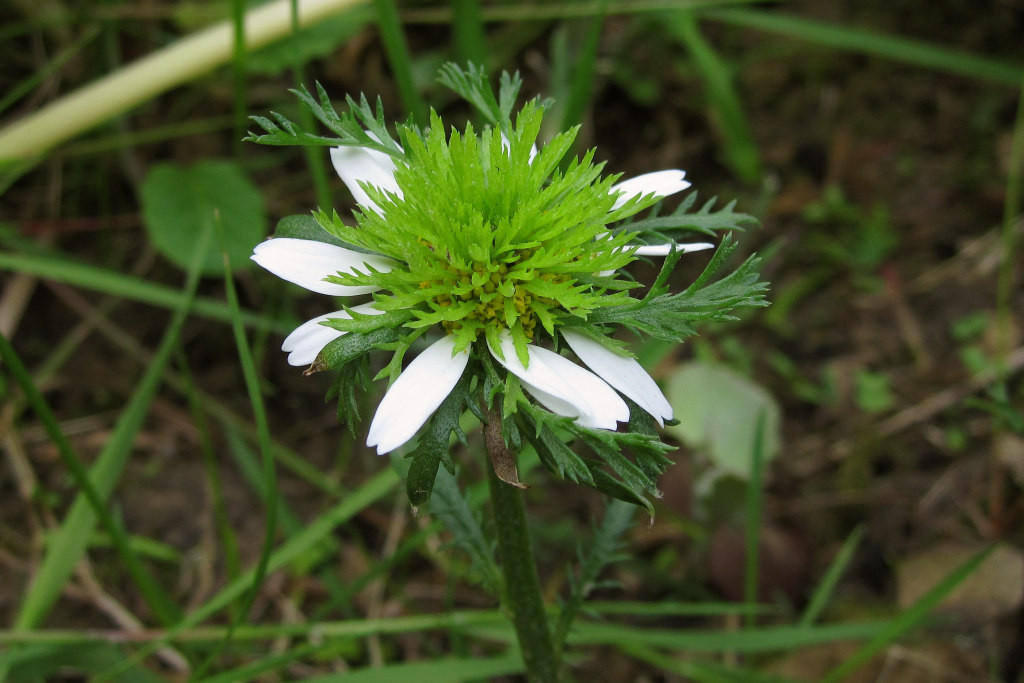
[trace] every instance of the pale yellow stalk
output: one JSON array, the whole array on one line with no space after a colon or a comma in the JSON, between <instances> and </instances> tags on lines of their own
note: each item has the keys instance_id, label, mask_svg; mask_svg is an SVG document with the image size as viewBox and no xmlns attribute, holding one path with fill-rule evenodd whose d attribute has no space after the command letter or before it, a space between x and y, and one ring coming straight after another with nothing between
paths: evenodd
<instances>
[{"instance_id":1,"label":"pale yellow stalk","mask_svg":"<svg viewBox=\"0 0 1024 683\"><path fill-rule=\"evenodd\" d=\"M42 109L0 130L0 161L28 160L43 154L54 146L149 99L205 73L230 60L233 53L233 29L230 21L224 21L191 35L122 68L49 104ZM292 31L290 0L279 0L246 13L245 34L248 49L255 49L286 36ZM300 26L312 25L332 15L362 4L369 0L298 0L298 22Z\"/></svg>"}]
</instances>

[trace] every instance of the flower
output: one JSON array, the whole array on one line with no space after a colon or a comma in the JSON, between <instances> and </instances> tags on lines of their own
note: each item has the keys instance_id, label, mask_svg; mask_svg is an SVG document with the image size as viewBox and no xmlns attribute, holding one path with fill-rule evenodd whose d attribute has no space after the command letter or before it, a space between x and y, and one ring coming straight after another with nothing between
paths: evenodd
<instances>
[{"instance_id":1,"label":"flower","mask_svg":"<svg viewBox=\"0 0 1024 683\"><path fill-rule=\"evenodd\" d=\"M641 175L613 185L587 157L561 172L557 167L573 138L565 133L538 150L534 143L541 119L527 105L510 136L497 130L476 137L471 130L448 137L437 119L423 137L407 135L402 158L368 147L346 146L330 149L332 164L358 203L356 228L320 212L316 217L321 226L361 251L311 240L282 237L269 239L256 247L251 259L275 275L314 292L336 296L374 295L374 300L316 317L295 329L282 344L291 365L311 365L326 347L352 329L353 322L388 313L403 314L402 324L412 332L402 351L429 328L444 332L394 378L371 422L366 443L382 455L410 441L452 391L466 369L475 343L517 379L525 392L554 414L574 418L583 427L612 430L630 418L625 395L662 425L673 410L656 384L635 359L611 349L602 332L586 327L586 315L599 308L634 301L624 293L634 284L614 276L637 255L657 256L712 248L712 243L630 245L630 236L604 227L690 186L682 170L667 170ZM537 334L564 341L586 367L538 344Z\"/></svg>"}]
</instances>

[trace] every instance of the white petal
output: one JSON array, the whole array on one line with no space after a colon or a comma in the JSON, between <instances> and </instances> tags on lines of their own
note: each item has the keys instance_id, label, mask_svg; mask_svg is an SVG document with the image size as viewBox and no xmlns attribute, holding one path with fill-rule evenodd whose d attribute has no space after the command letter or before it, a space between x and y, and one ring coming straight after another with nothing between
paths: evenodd
<instances>
[{"instance_id":1,"label":"white petal","mask_svg":"<svg viewBox=\"0 0 1024 683\"><path fill-rule=\"evenodd\" d=\"M664 244L645 245L641 246L636 250L635 255L640 256L666 256L672 251L672 243L662 243ZM691 243L687 244L675 243L676 252L689 253L714 248L714 243Z\"/></svg>"},{"instance_id":2,"label":"white petal","mask_svg":"<svg viewBox=\"0 0 1024 683\"><path fill-rule=\"evenodd\" d=\"M501 132L501 141L503 150L507 153L510 149L511 145L509 140L505 134ZM533 161L538 153L538 148L534 143L531 147L528 159L528 163L532 164Z\"/></svg>"},{"instance_id":3,"label":"white petal","mask_svg":"<svg viewBox=\"0 0 1024 683\"><path fill-rule=\"evenodd\" d=\"M432 344L408 365L387 392L379 405L368 432L367 446L376 447L378 455L388 453L410 440L450 393L463 373L469 358L469 350L465 349L453 357L454 337L449 335Z\"/></svg>"},{"instance_id":4,"label":"white petal","mask_svg":"<svg viewBox=\"0 0 1024 683\"><path fill-rule=\"evenodd\" d=\"M394 261L383 256L360 253L337 246L316 241L291 238L272 238L257 245L251 258L259 265L281 278L315 292L324 294L344 296L370 293L380 288L369 286L345 286L324 281L325 277L341 272L351 272L355 269L366 272L366 263L381 272L391 271Z\"/></svg>"},{"instance_id":5,"label":"white petal","mask_svg":"<svg viewBox=\"0 0 1024 683\"><path fill-rule=\"evenodd\" d=\"M611 188L610 193L619 195L614 204L612 210L618 209L635 196L651 194L661 197L671 195L686 189L692 184L684 180L685 172L681 170L664 170L641 175L618 183Z\"/></svg>"},{"instance_id":6,"label":"white petal","mask_svg":"<svg viewBox=\"0 0 1024 683\"><path fill-rule=\"evenodd\" d=\"M576 354L588 367L609 384L632 400L657 420L660 426L664 426L664 419L672 419L673 409L655 382L635 359L617 354L585 335L568 330L562 330L562 336Z\"/></svg>"},{"instance_id":7,"label":"white petal","mask_svg":"<svg viewBox=\"0 0 1024 683\"><path fill-rule=\"evenodd\" d=\"M505 358L500 358L494 348L489 349L499 363L522 380L524 388L543 405L556 414L576 418L580 424L587 427L614 430L617 422L626 422L629 416L628 408L622 399L600 378L558 354L538 346L529 345L529 366L523 366L516 353L511 335L505 331L501 338L501 352Z\"/></svg>"},{"instance_id":8,"label":"white petal","mask_svg":"<svg viewBox=\"0 0 1024 683\"><path fill-rule=\"evenodd\" d=\"M294 330L282 343L282 351L289 352L288 363L293 366L302 366L312 364L320 352L328 343L346 333L321 324L331 318L351 319L350 313L343 310L319 316L304 323ZM372 303L350 307L357 312L372 315L385 313L377 308Z\"/></svg>"},{"instance_id":9,"label":"white petal","mask_svg":"<svg viewBox=\"0 0 1024 683\"><path fill-rule=\"evenodd\" d=\"M380 208L372 201L360 185L360 181L364 181L382 190L392 192L402 197L402 193L395 180L394 174L396 167L391 157L383 152L363 147L341 146L330 149L330 154L335 170L344 182L359 205L382 214Z\"/></svg>"},{"instance_id":10,"label":"white petal","mask_svg":"<svg viewBox=\"0 0 1024 683\"><path fill-rule=\"evenodd\" d=\"M639 246L634 253L635 256L666 256L671 252L673 242L659 244ZM683 253L683 254L713 248L715 245L711 243L695 243L685 244L675 243L676 251ZM596 275L600 277L608 277L616 272L613 270L598 271ZM616 249L617 252L628 250L631 247L627 246Z\"/></svg>"}]
</instances>

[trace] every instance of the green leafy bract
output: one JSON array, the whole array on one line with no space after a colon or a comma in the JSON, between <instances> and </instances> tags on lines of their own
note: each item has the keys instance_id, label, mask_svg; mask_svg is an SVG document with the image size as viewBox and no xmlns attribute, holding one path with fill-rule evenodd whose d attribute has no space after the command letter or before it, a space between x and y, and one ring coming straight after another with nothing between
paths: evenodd
<instances>
[{"instance_id":1,"label":"green leafy bract","mask_svg":"<svg viewBox=\"0 0 1024 683\"><path fill-rule=\"evenodd\" d=\"M317 82L316 86L318 98L314 98L304 85L292 91L300 101L320 122L334 133L336 137L327 137L303 131L294 123L282 115L271 111L272 120L262 116L249 117L264 130L264 134L251 133L243 140L270 145L335 146L356 146L369 148L394 156L402 156L401 147L393 138L386 125L382 103L378 97L375 109L371 107L364 94L357 103L352 97L345 97L350 111L339 114L332 105L330 99L322 85Z\"/></svg>"},{"instance_id":2,"label":"green leafy bract","mask_svg":"<svg viewBox=\"0 0 1024 683\"><path fill-rule=\"evenodd\" d=\"M675 448L662 443L652 429L648 434L648 424L640 414L642 410L627 399L631 414L643 427L641 432L617 432L584 427L571 418L555 415L526 401L519 404L519 415L528 438L537 451L542 463L551 471L561 477L592 487L612 497L643 506L653 515L653 509L646 495L661 496L656 486L657 478L671 462L665 455ZM578 437L599 459L583 458L574 452L565 438L558 434ZM633 457L632 461L623 454L623 449L628 449ZM606 465L612 472L605 470Z\"/></svg>"},{"instance_id":3,"label":"green leafy bract","mask_svg":"<svg viewBox=\"0 0 1024 683\"><path fill-rule=\"evenodd\" d=\"M678 342L696 333L694 323L705 321L719 322L736 319L733 312L739 308L768 306L765 296L768 284L759 280L759 259L753 255L731 273L717 281L710 282L736 247L727 234L718 249L698 279L682 292L669 295L667 280L682 253L677 251L667 256L657 279L644 298L621 305L601 309L591 314L586 321L592 324L618 324L662 340Z\"/></svg>"},{"instance_id":4,"label":"green leafy bract","mask_svg":"<svg viewBox=\"0 0 1024 683\"><path fill-rule=\"evenodd\" d=\"M618 229L634 233L634 239L641 243L663 243L667 241L688 239L695 232L711 236L722 230L742 230L745 225L755 225L759 222L754 216L733 211L737 201L733 200L720 209L712 211L717 198L709 199L697 212L690 212L698 198L697 192L693 192L687 196L671 214L662 217L656 216L631 221L619 224Z\"/></svg>"}]
</instances>

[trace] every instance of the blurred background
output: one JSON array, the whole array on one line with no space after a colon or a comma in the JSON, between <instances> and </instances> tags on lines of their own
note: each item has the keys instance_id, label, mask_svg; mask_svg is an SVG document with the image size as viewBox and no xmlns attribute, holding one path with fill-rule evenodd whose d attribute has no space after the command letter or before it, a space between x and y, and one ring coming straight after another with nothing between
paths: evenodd
<instances>
[{"instance_id":1,"label":"blurred background","mask_svg":"<svg viewBox=\"0 0 1024 683\"><path fill-rule=\"evenodd\" d=\"M676 348L647 344L639 355L667 392L681 422L665 435L678 445L652 521L639 512L594 599L687 605L759 602L768 607L758 618L665 610L610 617L623 631L572 650L580 680L818 680L860 655L841 681L1018 681L1024 669L1024 437L1020 268L1024 4L1018 0L711 2L320 2L322 12L293 34L288 2L258 48L239 40L245 2L11 0L0 8L0 241L0 333L10 340L82 464L108 463L98 476L112 516L160 587L156 595L137 583L103 529L71 507L77 488L59 447L4 363L0 370L0 661L14 680L83 680L142 647L83 637L91 631L137 635L160 625L228 624L263 546L267 496L279 501L278 548L329 526L268 573L247 620L271 629L226 647L208 673L229 672L275 652L280 666L223 680L298 680L375 668L395 681L391 664L501 652L483 626L455 628L439 617L381 635L368 620L495 608L435 511L410 509L394 465L363 446L366 424L338 425L326 374L305 377L278 351L284 334L330 305L253 267L247 256L281 218L324 206L349 219L353 203L322 150L242 143L253 116L277 111L314 129L288 88L320 82L340 108L346 95L380 98L389 120L422 120L430 107L460 130L472 113L435 81L444 61L481 62L493 73L519 70L525 96L552 96L548 133L581 122L578 153L595 146L609 173L684 168L701 205L712 198L761 221L740 235L742 253L760 252L772 304ZM576 546L600 520L605 499L539 468L527 470L528 499L546 592L552 601L569 589ZM276 481L261 471L259 431L239 360L219 249L202 262L197 300L170 342L200 226L218 210L277 462ZM193 68L173 56L113 91L128 93L122 106L106 95L23 129L64 97L219 25L219 46ZM218 640L198 633L189 651L165 646L120 680L184 680ZM459 488L472 491L484 472L478 449L455 448ZM922 597L994 543L986 554L926 617ZM864 650L878 632L853 626L898 623L903 614L916 626L908 636ZM366 629L318 641L307 626L318 621L362 623ZM793 628L782 642L722 639L755 626ZM630 625L662 629L666 641L628 642ZM699 273L707 257L688 256L676 286ZM752 463L758 415L765 415L761 460ZM384 389L379 383L362 400L366 417ZM52 560L69 538L86 550ZM636 277L651 279L655 268L638 263Z\"/></svg>"}]
</instances>

